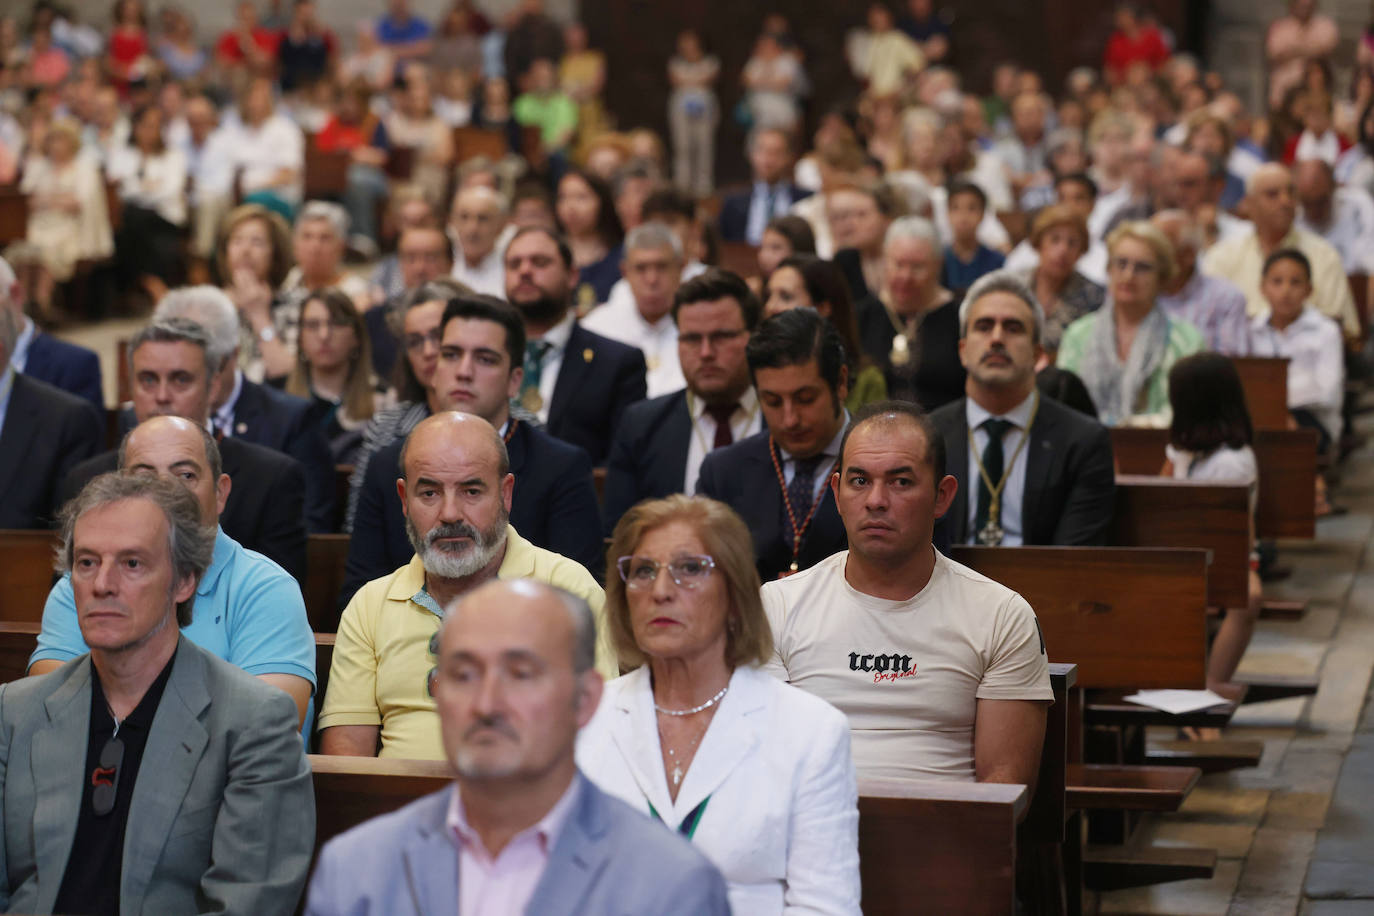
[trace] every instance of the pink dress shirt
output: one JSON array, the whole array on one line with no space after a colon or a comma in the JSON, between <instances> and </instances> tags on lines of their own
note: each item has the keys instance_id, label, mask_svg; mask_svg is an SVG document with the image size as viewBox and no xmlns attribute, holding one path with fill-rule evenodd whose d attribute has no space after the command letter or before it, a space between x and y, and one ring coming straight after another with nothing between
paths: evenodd
<instances>
[{"instance_id":1,"label":"pink dress shirt","mask_svg":"<svg viewBox=\"0 0 1374 916\"><path fill-rule=\"evenodd\" d=\"M495 858L491 857L478 834L467 822L459 789L455 785L451 798L446 824L454 838L459 856L459 887L458 916L523 916L548 860L549 854L577 799L581 778L576 776L566 792L539 822L514 836Z\"/></svg>"}]
</instances>

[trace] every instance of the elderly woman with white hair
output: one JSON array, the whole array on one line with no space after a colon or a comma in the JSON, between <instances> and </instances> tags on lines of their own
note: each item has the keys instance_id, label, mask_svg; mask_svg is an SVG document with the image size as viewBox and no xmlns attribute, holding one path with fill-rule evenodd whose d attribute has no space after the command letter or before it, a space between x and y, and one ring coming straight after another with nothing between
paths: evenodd
<instances>
[{"instance_id":1,"label":"elderly woman with white hair","mask_svg":"<svg viewBox=\"0 0 1374 916\"><path fill-rule=\"evenodd\" d=\"M1096 311L1077 320L1064 330L1057 356L1057 367L1076 373L1086 386L1104 425L1166 426L1170 419L1168 372L1177 360L1205 348L1202 333L1188 321L1170 317L1157 301L1160 294L1178 270L1172 243L1158 228L1142 220L1119 225L1108 237L1108 300Z\"/></svg>"},{"instance_id":2,"label":"elderly woman with white hair","mask_svg":"<svg viewBox=\"0 0 1374 916\"><path fill-rule=\"evenodd\" d=\"M909 215L895 220L888 229L883 243L883 287L877 299L868 298L857 306L862 347L884 370L890 397L914 400L929 411L963 396L965 372L958 359L958 298L939 284L943 257L939 235L930 220Z\"/></svg>"}]
</instances>

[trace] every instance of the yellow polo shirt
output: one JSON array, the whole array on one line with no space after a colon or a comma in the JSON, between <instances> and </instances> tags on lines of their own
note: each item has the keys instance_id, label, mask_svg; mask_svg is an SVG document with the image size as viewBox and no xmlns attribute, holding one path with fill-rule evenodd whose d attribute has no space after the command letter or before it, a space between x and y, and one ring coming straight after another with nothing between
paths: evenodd
<instances>
[{"instance_id":1,"label":"yellow polo shirt","mask_svg":"<svg viewBox=\"0 0 1374 916\"><path fill-rule=\"evenodd\" d=\"M353 597L341 616L319 728L349 725L381 725L381 756L412 759L445 759L439 724L425 681L436 660L429 650L430 639L440 626L441 618L412 598L424 587L424 566L417 555L393 574L368 582ZM583 566L558 554L534 546L508 526L505 556L496 576L500 579L530 578L560 587L585 599L594 611L598 630L597 669L609 680L619 673L605 624L604 592Z\"/></svg>"}]
</instances>

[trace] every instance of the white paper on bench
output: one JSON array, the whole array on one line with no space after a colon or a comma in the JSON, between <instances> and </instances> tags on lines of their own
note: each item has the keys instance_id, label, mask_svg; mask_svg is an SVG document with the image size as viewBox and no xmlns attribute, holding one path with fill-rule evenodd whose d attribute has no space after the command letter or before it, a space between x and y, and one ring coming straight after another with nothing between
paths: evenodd
<instances>
[{"instance_id":1,"label":"white paper on bench","mask_svg":"<svg viewBox=\"0 0 1374 916\"><path fill-rule=\"evenodd\" d=\"M1154 690L1143 690L1123 698L1127 701L1146 706L1177 715L1202 710L1232 702L1209 690L1156 689Z\"/></svg>"}]
</instances>

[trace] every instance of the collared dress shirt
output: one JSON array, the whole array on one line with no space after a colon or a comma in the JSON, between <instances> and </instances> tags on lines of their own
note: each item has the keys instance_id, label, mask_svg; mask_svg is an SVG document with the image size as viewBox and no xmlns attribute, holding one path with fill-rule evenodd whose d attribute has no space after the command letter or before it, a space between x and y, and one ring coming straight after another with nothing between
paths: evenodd
<instances>
[{"instance_id":1,"label":"collared dress shirt","mask_svg":"<svg viewBox=\"0 0 1374 916\"><path fill-rule=\"evenodd\" d=\"M667 312L655 322L651 323L642 316L632 300L628 304L608 303L591 311L582 321L582 327L603 336L638 348L643 352L648 370L646 375L647 397L652 398L677 391L685 386L685 378L682 374L677 347L677 328L671 313Z\"/></svg>"},{"instance_id":2,"label":"collared dress shirt","mask_svg":"<svg viewBox=\"0 0 1374 916\"><path fill-rule=\"evenodd\" d=\"M539 339L551 346L542 357L539 390L542 401L537 414L541 423L547 424L550 406L558 376L576 316L571 308L563 318Z\"/></svg>"},{"instance_id":3,"label":"collared dress shirt","mask_svg":"<svg viewBox=\"0 0 1374 916\"><path fill-rule=\"evenodd\" d=\"M716 420L706 412L706 401L688 394L693 428L687 457L683 493L695 495L701 465L714 443L717 426ZM762 430L762 418L756 392L750 386L740 398L739 405L730 417L732 441L737 442Z\"/></svg>"},{"instance_id":4,"label":"collared dress shirt","mask_svg":"<svg viewBox=\"0 0 1374 916\"><path fill-rule=\"evenodd\" d=\"M824 458L817 467L813 487L813 506L821 500L825 489L829 486L830 476L835 463L839 458L841 442L851 419L847 409L844 414L844 421L835 435L822 452ZM782 466L785 484L790 485L796 471L796 458L790 453L780 447L778 451ZM803 520L798 518L799 523Z\"/></svg>"},{"instance_id":5,"label":"collared dress shirt","mask_svg":"<svg viewBox=\"0 0 1374 916\"><path fill-rule=\"evenodd\" d=\"M1246 311L1246 300L1243 292L1224 277L1210 276L1195 269L1193 276L1177 294L1159 296L1157 302L1170 317L1188 321L1202 332L1208 348L1227 355L1247 355L1250 351L1250 320Z\"/></svg>"},{"instance_id":6,"label":"collared dress shirt","mask_svg":"<svg viewBox=\"0 0 1374 916\"><path fill-rule=\"evenodd\" d=\"M1011 410L1003 415L994 415L970 398L966 400L967 421L974 434L969 438L968 469L966 477L968 489L968 543L978 543L975 522L979 489L982 484L978 463L988 442L989 434L981 425L994 416L1014 424L1003 436L1004 468L1009 475L1000 497L1000 525L1004 532L1002 546L1022 546L1023 542L1022 508L1024 499L1026 470L1029 459L1026 448L1021 448L1021 443L1027 434L1037 394L1033 393Z\"/></svg>"},{"instance_id":7,"label":"collared dress shirt","mask_svg":"<svg viewBox=\"0 0 1374 916\"><path fill-rule=\"evenodd\" d=\"M1288 405L1290 409L1303 408L1311 410L1331 437L1338 440L1341 429L1341 410L1344 393L1344 360L1339 326L1309 305L1287 328L1281 330L1270 324L1270 312L1266 310L1254 318L1251 325L1251 343L1254 356L1288 357Z\"/></svg>"},{"instance_id":8,"label":"collared dress shirt","mask_svg":"<svg viewBox=\"0 0 1374 916\"><path fill-rule=\"evenodd\" d=\"M1363 188L1337 187L1332 202L1331 220L1322 226L1310 221L1305 213L1300 212L1297 221L1299 227L1323 238L1339 251L1346 274L1374 274L1374 200Z\"/></svg>"}]
</instances>

